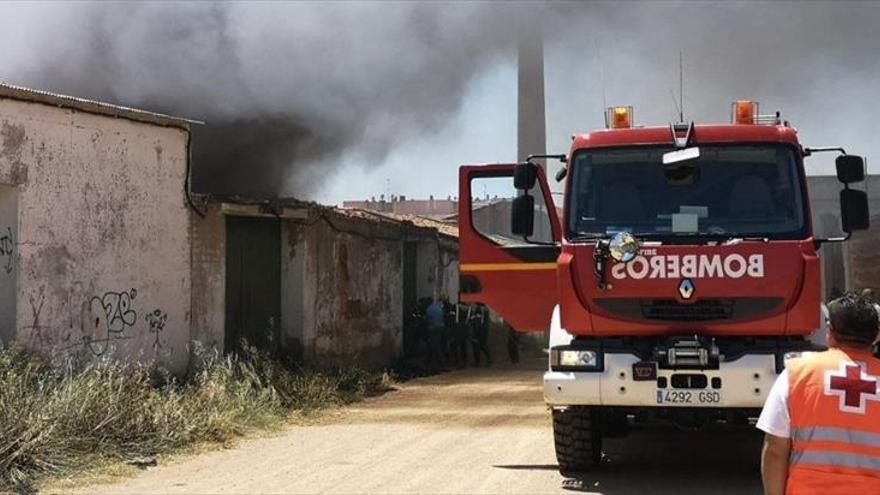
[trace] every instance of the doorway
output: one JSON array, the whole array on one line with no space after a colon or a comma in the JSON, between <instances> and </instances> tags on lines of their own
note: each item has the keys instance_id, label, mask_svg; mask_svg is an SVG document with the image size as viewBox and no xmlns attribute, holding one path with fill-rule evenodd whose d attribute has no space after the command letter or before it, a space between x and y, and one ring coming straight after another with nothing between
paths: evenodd
<instances>
[{"instance_id":1,"label":"doorway","mask_svg":"<svg viewBox=\"0 0 880 495\"><path fill-rule=\"evenodd\" d=\"M278 355L281 347L280 294L281 283L280 248L280 220L272 218L244 217L230 216L226 220L226 292L225 347L227 352L240 351L244 341L259 349Z\"/></svg>"}]
</instances>

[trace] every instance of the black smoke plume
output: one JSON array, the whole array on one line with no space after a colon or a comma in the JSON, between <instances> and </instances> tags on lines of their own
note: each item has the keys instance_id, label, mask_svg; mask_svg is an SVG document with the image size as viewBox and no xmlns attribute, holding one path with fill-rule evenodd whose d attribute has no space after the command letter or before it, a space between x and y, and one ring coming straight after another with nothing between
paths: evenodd
<instances>
[{"instance_id":1,"label":"black smoke plume","mask_svg":"<svg viewBox=\"0 0 880 495\"><path fill-rule=\"evenodd\" d=\"M194 131L194 190L268 196L292 194L309 199L338 168L344 154L372 167L398 145L443 128L457 113L470 81L500 63L513 63L518 32L541 29L546 39L547 65L548 139L554 152L568 135L602 125L601 93L607 94L608 104L634 104L638 124L664 124L677 116L669 89L678 87L678 53L684 52L686 119L726 122L728 102L737 98L757 98L768 112L778 108L804 131L803 140L810 145L839 144L870 155L880 104L878 97L880 5L870 2L650 2L597 3L457 2L280 2L0 3L0 80L22 85L204 120L207 125Z\"/></svg>"},{"instance_id":2,"label":"black smoke plume","mask_svg":"<svg viewBox=\"0 0 880 495\"><path fill-rule=\"evenodd\" d=\"M343 151L356 150L365 163L375 163L397 144L443 126L457 111L469 80L502 58L511 56L518 28L545 9L540 4L363 2L175 3L124 3L4 5L0 33L21 45L21 50L0 54L0 78L18 84L207 121L207 125L193 129L194 191L265 196L292 194L308 197L333 168Z\"/></svg>"}]
</instances>

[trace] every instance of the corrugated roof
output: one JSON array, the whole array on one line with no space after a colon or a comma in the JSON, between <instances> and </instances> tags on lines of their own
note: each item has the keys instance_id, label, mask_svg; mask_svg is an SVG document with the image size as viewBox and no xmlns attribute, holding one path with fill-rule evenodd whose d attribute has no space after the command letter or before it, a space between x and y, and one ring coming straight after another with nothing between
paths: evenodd
<instances>
[{"instance_id":1,"label":"corrugated roof","mask_svg":"<svg viewBox=\"0 0 880 495\"><path fill-rule=\"evenodd\" d=\"M0 82L0 98L5 98L38 103L59 107L74 109L90 113L128 119L130 120L158 125L179 127L188 130L191 124L204 124L204 122L157 113L101 102L86 99L18 86Z\"/></svg>"},{"instance_id":2,"label":"corrugated roof","mask_svg":"<svg viewBox=\"0 0 880 495\"><path fill-rule=\"evenodd\" d=\"M357 208L341 208L293 198L277 198L269 199L251 198L233 195L199 195L211 202L254 206L266 212L266 215L276 215L284 208L302 209L377 224L383 224L391 226L410 226L422 229L432 229L444 236L458 239L458 229L456 225L445 222L415 215L380 212Z\"/></svg>"},{"instance_id":3,"label":"corrugated roof","mask_svg":"<svg viewBox=\"0 0 880 495\"><path fill-rule=\"evenodd\" d=\"M436 230L440 233L444 235L457 238L459 234L457 225L450 223L418 215L386 212L380 212L364 209L346 209L346 211L357 211L376 216L382 217L393 220L410 223L417 227L427 228L431 228Z\"/></svg>"}]
</instances>

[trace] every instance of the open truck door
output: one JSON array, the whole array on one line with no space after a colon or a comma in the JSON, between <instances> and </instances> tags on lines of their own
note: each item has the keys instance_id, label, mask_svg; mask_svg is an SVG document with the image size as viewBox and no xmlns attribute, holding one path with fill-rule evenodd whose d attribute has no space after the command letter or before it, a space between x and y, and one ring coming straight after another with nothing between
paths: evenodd
<instances>
[{"instance_id":1,"label":"open truck door","mask_svg":"<svg viewBox=\"0 0 880 495\"><path fill-rule=\"evenodd\" d=\"M513 233L519 230L512 223L512 215L518 193L514 185L515 164L462 165L459 176L459 224L460 298L461 302L477 302L484 303L498 313L517 331L549 331L552 310L559 300L555 265L560 252L561 227L543 169L539 167L537 180L528 193L534 200L534 209L532 234L526 237Z\"/></svg>"}]
</instances>

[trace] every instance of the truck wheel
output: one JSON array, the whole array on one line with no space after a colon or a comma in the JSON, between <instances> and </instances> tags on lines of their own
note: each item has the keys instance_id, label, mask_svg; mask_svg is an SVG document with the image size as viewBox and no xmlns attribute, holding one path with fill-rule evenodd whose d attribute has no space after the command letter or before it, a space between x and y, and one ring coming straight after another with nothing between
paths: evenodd
<instances>
[{"instance_id":1,"label":"truck wheel","mask_svg":"<svg viewBox=\"0 0 880 495\"><path fill-rule=\"evenodd\" d=\"M598 467L601 460L602 437L601 432L593 420L593 409L583 406L574 406L563 409L552 409L555 450L560 472L582 472Z\"/></svg>"}]
</instances>

